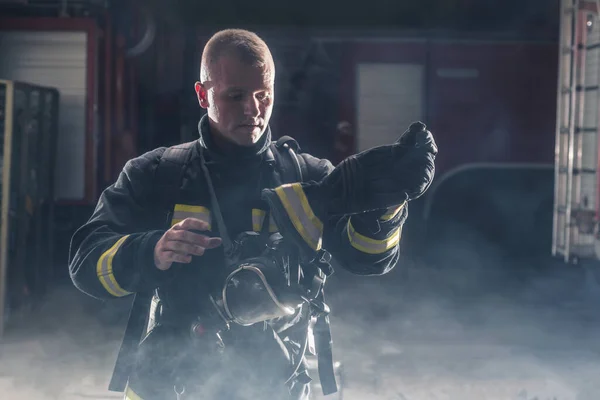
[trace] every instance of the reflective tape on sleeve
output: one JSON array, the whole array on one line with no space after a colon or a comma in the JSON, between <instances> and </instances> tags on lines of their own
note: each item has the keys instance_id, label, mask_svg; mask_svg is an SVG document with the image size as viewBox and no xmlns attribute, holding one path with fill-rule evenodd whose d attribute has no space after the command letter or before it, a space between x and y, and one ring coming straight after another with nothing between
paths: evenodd
<instances>
[{"instance_id":1,"label":"reflective tape on sleeve","mask_svg":"<svg viewBox=\"0 0 600 400\"><path fill-rule=\"evenodd\" d=\"M347 226L348 236L350 244L356 249L364 253L371 254L381 254L393 248L399 243L401 235L401 227L396 228L391 235L384 239L379 240L367 237L357 232L353 226L350 219Z\"/></svg>"},{"instance_id":2,"label":"reflective tape on sleeve","mask_svg":"<svg viewBox=\"0 0 600 400\"><path fill-rule=\"evenodd\" d=\"M112 295L116 297L122 297L131 293L122 288L117 282L113 273L113 260L119 249L129 236L127 235L122 237L109 249L100 256L97 263L97 275L103 287Z\"/></svg>"},{"instance_id":3,"label":"reflective tape on sleeve","mask_svg":"<svg viewBox=\"0 0 600 400\"><path fill-rule=\"evenodd\" d=\"M285 184L275 189L276 192L296 230L307 244L314 250L320 250L322 245L323 225L319 218L315 215L310 206L300 183L295 183L291 184Z\"/></svg>"},{"instance_id":4,"label":"reflective tape on sleeve","mask_svg":"<svg viewBox=\"0 0 600 400\"><path fill-rule=\"evenodd\" d=\"M403 208L405 204L405 202L401 204L402 205L389 207L384 215L380 217L381 222L382 221L388 221L394 218Z\"/></svg>"},{"instance_id":5,"label":"reflective tape on sleeve","mask_svg":"<svg viewBox=\"0 0 600 400\"><path fill-rule=\"evenodd\" d=\"M125 395L124 400L144 400L138 395L128 386L125 392Z\"/></svg>"},{"instance_id":6,"label":"reflective tape on sleeve","mask_svg":"<svg viewBox=\"0 0 600 400\"><path fill-rule=\"evenodd\" d=\"M266 211L259 209L252 209L252 221L253 231L256 232L261 232L262 228L266 215Z\"/></svg>"},{"instance_id":7,"label":"reflective tape on sleeve","mask_svg":"<svg viewBox=\"0 0 600 400\"><path fill-rule=\"evenodd\" d=\"M171 223L171 227L172 226L178 223L187 218L195 218L207 222L209 225L208 231L211 229L211 215L209 209L203 206L196 206L181 204L175 204L174 211Z\"/></svg>"}]
</instances>

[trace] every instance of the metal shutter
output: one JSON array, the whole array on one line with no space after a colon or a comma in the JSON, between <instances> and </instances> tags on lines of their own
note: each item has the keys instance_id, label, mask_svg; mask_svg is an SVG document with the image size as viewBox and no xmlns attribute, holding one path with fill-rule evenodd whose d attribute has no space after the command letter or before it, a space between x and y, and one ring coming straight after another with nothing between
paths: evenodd
<instances>
[{"instance_id":1,"label":"metal shutter","mask_svg":"<svg viewBox=\"0 0 600 400\"><path fill-rule=\"evenodd\" d=\"M0 33L0 79L17 80L57 88L60 94L58 141L56 160L55 199L83 199L85 195L85 164L86 110L87 37L85 32L38 31L34 32L22 31L16 32L6 31Z\"/></svg>"},{"instance_id":2,"label":"metal shutter","mask_svg":"<svg viewBox=\"0 0 600 400\"><path fill-rule=\"evenodd\" d=\"M408 126L411 122L421 119L423 115L424 91L424 66L411 64L377 63L366 63L357 65L357 150L362 151L375 146L393 143Z\"/></svg>"}]
</instances>

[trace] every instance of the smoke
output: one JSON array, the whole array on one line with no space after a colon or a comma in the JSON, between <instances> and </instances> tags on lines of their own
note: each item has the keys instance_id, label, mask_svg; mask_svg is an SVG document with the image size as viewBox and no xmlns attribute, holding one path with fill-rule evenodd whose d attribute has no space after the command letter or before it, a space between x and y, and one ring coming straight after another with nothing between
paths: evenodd
<instances>
[{"instance_id":1,"label":"smoke","mask_svg":"<svg viewBox=\"0 0 600 400\"><path fill-rule=\"evenodd\" d=\"M365 279L349 276L339 271L329 296L333 314L332 318L336 357L344 366L346 387L344 399L497 399L524 400L568 399L577 400L596 399L600 394L600 386L594 378L600 370L597 336L600 323L594 305L598 298L583 291L582 278L580 272L548 268L545 276L532 276L527 279L504 277L494 269L518 268L517 264L503 267L501 261L488 259L485 265L446 265L444 269L408 261L388 276Z\"/></svg>"},{"instance_id":2,"label":"smoke","mask_svg":"<svg viewBox=\"0 0 600 400\"><path fill-rule=\"evenodd\" d=\"M412 248L421 247L421 251L407 251L391 274L377 277L360 277L338 269L328 284L327 299L330 306L335 360L341 362L343 400L595 400L600 398L600 345L599 286L596 280L598 265L566 265L550 255L552 204L552 173L550 169L527 173L516 168L512 173L473 173L450 185L455 189L435 191L442 201L432 206L431 217L437 224L426 226L422 238L414 228L404 230L403 244ZM35 318L12 316L21 329L8 332L0 347L0 398L26 400L121 398L106 390L122 334L129 300L99 303L68 286L55 288L42 308L34 311ZM253 377L265 375L255 364L242 364L238 359L226 374L214 374L202 389L205 398L217 397L213 393L223 384L243 389L238 399L275 398L258 392ZM411 207L409 217L418 222L418 207ZM314 399L323 399L315 385Z\"/></svg>"},{"instance_id":3,"label":"smoke","mask_svg":"<svg viewBox=\"0 0 600 400\"><path fill-rule=\"evenodd\" d=\"M335 357L343 366L343 399L348 400L432 399L585 400L597 399L600 392L596 377L600 371L598 338L599 319L595 310L598 298L595 294L583 291L584 283L580 268L567 269L559 263L546 269L543 274L531 273L527 278L502 275L497 270L527 267L520 265L504 265L497 259L488 259L486 265L443 265L424 264L419 260L403 259L393 272L385 276L368 278L353 276L339 269L331 279L328 298L331 307ZM56 288L36 319L24 322L27 329L9 333L0 347L0 398L27 400L121 398L105 391L124 326L107 317L100 318L99 305L71 288ZM248 374L231 372L232 385L244 388L242 399L269 398L256 392ZM213 384L222 383L224 376L214 376L202 392L209 399ZM464 260L475 256L463 247Z\"/></svg>"},{"instance_id":4,"label":"smoke","mask_svg":"<svg viewBox=\"0 0 600 400\"><path fill-rule=\"evenodd\" d=\"M415 240L416 228L405 231L403 240L421 250L404 256L390 274L378 277L356 277L338 270L331 280L329 290L336 358L343 364L345 374L344 399L461 400L588 400L600 398L600 384L595 377L600 371L600 348L597 338L600 331L600 316L597 312L599 263L568 265L550 255L552 228L552 171L544 168L480 169L465 171L438 188L429 213L431 219L422 230L426 232ZM409 208L409 218L415 219L415 207Z\"/></svg>"},{"instance_id":5,"label":"smoke","mask_svg":"<svg viewBox=\"0 0 600 400\"><path fill-rule=\"evenodd\" d=\"M9 328L0 344L0 398L10 400L14 399L35 400L96 398L101 399L111 398L106 391L111 364L118 349L115 345L121 339L122 327L104 325L102 320L97 318L100 303L78 292L72 286L62 287L58 286L52 290L45 303L35 310L22 310L12 315Z\"/></svg>"}]
</instances>

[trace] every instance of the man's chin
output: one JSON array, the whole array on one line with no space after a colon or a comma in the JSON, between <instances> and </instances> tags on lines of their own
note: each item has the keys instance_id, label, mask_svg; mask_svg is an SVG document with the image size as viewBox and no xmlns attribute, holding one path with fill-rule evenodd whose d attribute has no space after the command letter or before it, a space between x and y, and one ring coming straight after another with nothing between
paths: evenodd
<instances>
[{"instance_id":1,"label":"man's chin","mask_svg":"<svg viewBox=\"0 0 600 400\"><path fill-rule=\"evenodd\" d=\"M235 135L237 144L243 146L252 146L256 144L260 139L262 135L263 131L260 127L257 127L253 129L244 129L238 130L237 134Z\"/></svg>"}]
</instances>

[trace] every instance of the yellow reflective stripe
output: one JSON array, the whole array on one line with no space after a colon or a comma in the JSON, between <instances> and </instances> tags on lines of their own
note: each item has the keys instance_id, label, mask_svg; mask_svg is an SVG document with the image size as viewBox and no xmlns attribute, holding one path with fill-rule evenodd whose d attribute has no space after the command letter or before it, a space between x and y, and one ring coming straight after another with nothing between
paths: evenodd
<instances>
[{"instance_id":1,"label":"yellow reflective stripe","mask_svg":"<svg viewBox=\"0 0 600 400\"><path fill-rule=\"evenodd\" d=\"M128 386L125 393L125 397L124 400L144 400L138 395Z\"/></svg>"},{"instance_id":2,"label":"yellow reflective stripe","mask_svg":"<svg viewBox=\"0 0 600 400\"><path fill-rule=\"evenodd\" d=\"M255 232L259 232L263 229L262 228L266 215L266 211L259 209L252 209L252 221L253 231Z\"/></svg>"},{"instance_id":3,"label":"yellow reflective stripe","mask_svg":"<svg viewBox=\"0 0 600 400\"><path fill-rule=\"evenodd\" d=\"M269 217L269 233L279 232L279 229L272 216L271 214Z\"/></svg>"},{"instance_id":4,"label":"yellow reflective stripe","mask_svg":"<svg viewBox=\"0 0 600 400\"><path fill-rule=\"evenodd\" d=\"M350 219L347 226L348 236L350 244L356 249L364 253L371 254L381 254L391 249L399 243L401 235L401 227L396 228L392 235L382 240L373 239L365 236L357 232L353 227Z\"/></svg>"},{"instance_id":5,"label":"yellow reflective stripe","mask_svg":"<svg viewBox=\"0 0 600 400\"><path fill-rule=\"evenodd\" d=\"M275 189L275 191L283 205L295 228L307 244L314 250L319 250L322 244L323 224L315 215L311 209L305 194L300 183L294 183L292 184L285 184Z\"/></svg>"},{"instance_id":6,"label":"yellow reflective stripe","mask_svg":"<svg viewBox=\"0 0 600 400\"><path fill-rule=\"evenodd\" d=\"M195 218L207 222L209 225L209 231L211 228L211 217L210 210L203 206L196 206L180 204L176 204L174 208L173 217L172 216L171 226L176 224L187 218Z\"/></svg>"},{"instance_id":7,"label":"yellow reflective stripe","mask_svg":"<svg viewBox=\"0 0 600 400\"><path fill-rule=\"evenodd\" d=\"M403 208L405 204L405 202L404 201L401 205L397 206L393 206L388 208L386 213L382 216L380 218L381 221L388 221L395 217Z\"/></svg>"},{"instance_id":8,"label":"yellow reflective stripe","mask_svg":"<svg viewBox=\"0 0 600 400\"><path fill-rule=\"evenodd\" d=\"M122 237L108 250L101 255L97 262L97 275L103 287L112 295L116 297L122 297L131 293L126 291L116 282L113 272L113 259L119 248L130 235L127 235Z\"/></svg>"}]
</instances>

